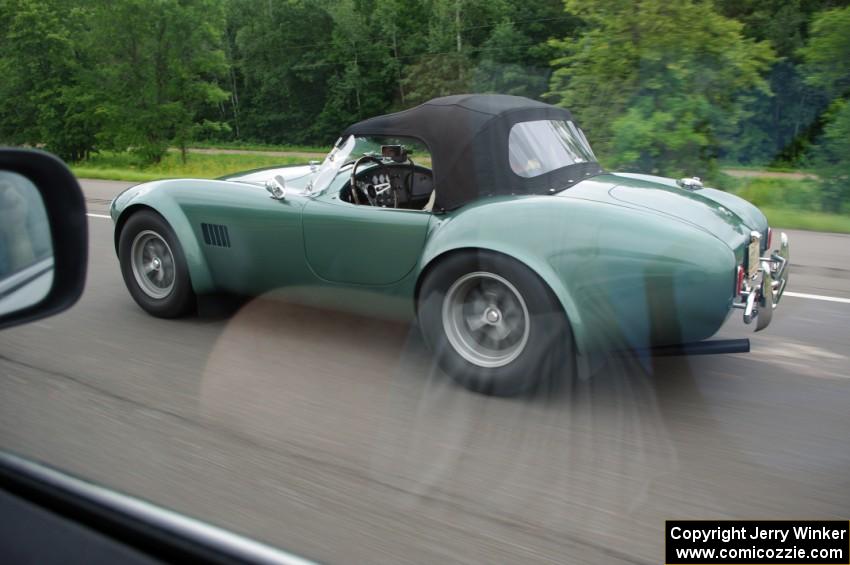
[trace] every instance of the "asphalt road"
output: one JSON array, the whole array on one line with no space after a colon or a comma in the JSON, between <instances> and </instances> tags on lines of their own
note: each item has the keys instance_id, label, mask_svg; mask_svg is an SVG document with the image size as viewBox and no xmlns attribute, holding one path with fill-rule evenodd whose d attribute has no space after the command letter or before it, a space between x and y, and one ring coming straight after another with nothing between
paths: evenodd
<instances>
[{"instance_id":1,"label":"asphalt road","mask_svg":"<svg viewBox=\"0 0 850 565\"><path fill-rule=\"evenodd\" d=\"M0 447L47 462L81 476L268 542L310 558L336 563L463 562L496 563L662 563L664 519L680 518L848 518L850 495L850 304L787 296L767 332L754 335L735 318L720 333L725 337L752 337L751 354L659 359L612 358L591 380L531 398L508 400L485 398L457 389L433 368L413 328L281 304L270 297L253 300L234 313L167 322L147 316L132 302L120 278L109 219L90 217L89 279L82 301L67 313L0 334ZM792 232L792 292L850 298L850 236ZM92 214L105 214L108 201L123 183L84 182Z\"/></svg>"}]
</instances>

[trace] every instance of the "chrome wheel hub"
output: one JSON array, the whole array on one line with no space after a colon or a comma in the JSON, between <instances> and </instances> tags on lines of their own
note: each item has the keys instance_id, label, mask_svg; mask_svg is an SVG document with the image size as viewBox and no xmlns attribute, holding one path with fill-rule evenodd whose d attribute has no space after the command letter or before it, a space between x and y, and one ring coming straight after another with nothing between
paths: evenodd
<instances>
[{"instance_id":1,"label":"chrome wheel hub","mask_svg":"<svg viewBox=\"0 0 850 565\"><path fill-rule=\"evenodd\" d=\"M450 344L465 360L480 367L494 368L506 365L518 357L527 345L530 326L530 317L524 300L517 289L508 281L497 274L485 272L474 272L463 276L451 285L443 301L442 314L444 330Z\"/></svg>"},{"instance_id":2,"label":"chrome wheel hub","mask_svg":"<svg viewBox=\"0 0 850 565\"><path fill-rule=\"evenodd\" d=\"M145 230L136 235L131 245L131 265L134 278L140 289L150 298L159 299L166 298L173 290L175 279L175 261L171 250L166 241L157 233L151 230Z\"/></svg>"},{"instance_id":3,"label":"chrome wheel hub","mask_svg":"<svg viewBox=\"0 0 850 565\"><path fill-rule=\"evenodd\" d=\"M496 324L500 322L502 318L501 312L497 308L493 307L489 307L485 312L485 318L486 322L492 325Z\"/></svg>"}]
</instances>

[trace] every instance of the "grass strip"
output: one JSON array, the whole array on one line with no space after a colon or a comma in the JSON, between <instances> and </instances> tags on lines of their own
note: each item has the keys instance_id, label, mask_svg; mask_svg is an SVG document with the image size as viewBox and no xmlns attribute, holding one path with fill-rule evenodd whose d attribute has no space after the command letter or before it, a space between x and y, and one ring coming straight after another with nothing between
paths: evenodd
<instances>
[{"instance_id":1,"label":"grass strip","mask_svg":"<svg viewBox=\"0 0 850 565\"><path fill-rule=\"evenodd\" d=\"M850 215L825 213L821 212L806 211L784 208L763 207L762 210L767 217L770 225L790 229L798 229L822 232L843 233L850 233Z\"/></svg>"},{"instance_id":2,"label":"grass strip","mask_svg":"<svg viewBox=\"0 0 850 565\"><path fill-rule=\"evenodd\" d=\"M184 164L179 153L168 153L158 164L142 164L131 155L124 153L101 152L87 160L71 164L71 168L75 175L81 178L133 181L138 182L172 178L215 178L228 174L258 168L306 163L306 159L299 157L233 154L189 154Z\"/></svg>"},{"instance_id":3,"label":"grass strip","mask_svg":"<svg viewBox=\"0 0 850 565\"><path fill-rule=\"evenodd\" d=\"M294 145L282 145L258 143L246 142L209 142L197 141L191 143L191 148L213 149L263 151L302 152L327 154L330 150L331 146Z\"/></svg>"}]
</instances>

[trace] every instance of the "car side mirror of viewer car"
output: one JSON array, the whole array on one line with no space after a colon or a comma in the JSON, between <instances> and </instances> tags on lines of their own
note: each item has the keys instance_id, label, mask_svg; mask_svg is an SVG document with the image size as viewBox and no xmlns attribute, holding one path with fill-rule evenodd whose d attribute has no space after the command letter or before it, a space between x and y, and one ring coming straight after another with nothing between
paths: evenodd
<instances>
[{"instance_id":1,"label":"car side mirror of viewer car","mask_svg":"<svg viewBox=\"0 0 850 565\"><path fill-rule=\"evenodd\" d=\"M23 149L0 149L0 329L45 317L63 311L75 303L81 295L85 280L87 257L87 227L84 198L78 183L66 165L59 159L42 151Z\"/></svg>"}]
</instances>

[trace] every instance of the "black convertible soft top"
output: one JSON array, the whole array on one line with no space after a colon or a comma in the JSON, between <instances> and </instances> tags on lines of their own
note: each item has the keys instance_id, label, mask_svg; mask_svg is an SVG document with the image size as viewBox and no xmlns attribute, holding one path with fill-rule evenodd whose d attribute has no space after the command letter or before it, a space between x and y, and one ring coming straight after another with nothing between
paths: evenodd
<instances>
[{"instance_id":1,"label":"black convertible soft top","mask_svg":"<svg viewBox=\"0 0 850 565\"><path fill-rule=\"evenodd\" d=\"M540 120L556 120L573 121L568 110L522 97L503 95L480 95L472 94L437 98L410 109L361 121L347 128L342 135L369 136L396 136L417 138L427 145L431 154L436 195L435 210L451 210L484 196L506 194L547 194L559 191L602 171L598 163L592 162L569 165L532 178L521 177L511 170L508 154L508 141L511 128L515 123Z\"/></svg>"}]
</instances>

